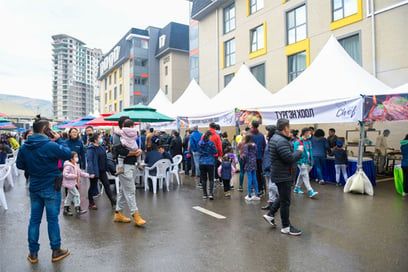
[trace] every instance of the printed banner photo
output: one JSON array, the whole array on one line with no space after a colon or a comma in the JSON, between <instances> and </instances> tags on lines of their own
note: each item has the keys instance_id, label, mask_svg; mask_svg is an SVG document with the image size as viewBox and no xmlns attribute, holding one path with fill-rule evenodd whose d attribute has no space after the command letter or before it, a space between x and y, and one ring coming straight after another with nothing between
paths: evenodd
<instances>
[{"instance_id":1,"label":"printed banner photo","mask_svg":"<svg viewBox=\"0 0 408 272\"><path fill-rule=\"evenodd\" d=\"M365 97L364 110L364 121L397 121L408 120L408 94L396 94L394 95L387 95L367 96Z\"/></svg>"},{"instance_id":2,"label":"printed banner photo","mask_svg":"<svg viewBox=\"0 0 408 272\"><path fill-rule=\"evenodd\" d=\"M355 98L353 99L334 101L336 102L330 101L315 103L308 105L299 105L286 107L286 106L271 107L270 109L266 109L260 110L264 124L274 124L279 119L284 118L290 120L291 124L302 124L325 123L333 123L356 122L362 119L362 105L363 101L362 98Z\"/></svg>"}]
</instances>

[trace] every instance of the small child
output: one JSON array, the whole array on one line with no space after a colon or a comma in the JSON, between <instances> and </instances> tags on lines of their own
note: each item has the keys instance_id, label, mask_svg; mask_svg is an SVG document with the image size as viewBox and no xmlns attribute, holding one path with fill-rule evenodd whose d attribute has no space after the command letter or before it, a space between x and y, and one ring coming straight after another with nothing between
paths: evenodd
<instances>
[{"instance_id":1,"label":"small child","mask_svg":"<svg viewBox=\"0 0 408 272\"><path fill-rule=\"evenodd\" d=\"M136 144L136 139L138 136L138 131L134 126L134 122L129 119L124 122L122 130L116 130L115 129L114 134L120 136L121 145L127 148L131 151L137 151L138 147L137 142ZM118 158L118 169L114 176L116 176L124 173L124 168L123 166L125 157L119 155ZM140 167L140 156L137 158L138 162L138 167Z\"/></svg>"},{"instance_id":2,"label":"small child","mask_svg":"<svg viewBox=\"0 0 408 272\"><path fill-rule=\"evenodd\" d=\"M342 171L343 177L346 183L348 178L347 174L347 170L348 160L347 153L343 148L343 142L339 140L339 141L336 142L336 146L337 148L332 151L331 155L335 157L335 161L336 181L336 186L341 186L340 179L340 175Z\"/></svg>"},{"instance_id":3,"label":"small child","mask_svg":"<svg viewBox=\"0 0 408 272\"><path fill-rule=\"evenodd\" d=\"M235 170L236 168L237 170L238 159L236 155L235 153L234 155L233 148L231 147L227 147L225 150L226 154L229 158ZM230 189L233 190L234 190L234 183L232 178L230 184Z\"/></svg>"},{"instance_id":4,"label":"small child","mask_svg":"<svg viewBox=\"0 0 408 272\"><path fill-rule=\"evenodd\" d=\"M93 176L91 176L87 173L81 170L78 163L79 160L77 152L72 151L72 158L64 163L63 172L63 186L68 189L68 192L64 204L64 210L63 214L65 215L72 216L73 214L70 209L71 202L74 202L75 209L78 216L87 212L86 210L81 210L80 205L80 195L78 190L79 184L79 178L82 177L88 178Z\"/></svg>"},{"instance_id":5,"label":"small child","mask_svg":"<svg viewBox=\"0 0 408 272\"><path fill-rule=\"evenodd\" d=\"M222 162L218 169L218 173L221 178L223 182L224 192L224 197L230 197L230 184L232 179L235 172L235 168L231 162L230 158L227 154L223 156Z\"/></svg>"}]
</instances>

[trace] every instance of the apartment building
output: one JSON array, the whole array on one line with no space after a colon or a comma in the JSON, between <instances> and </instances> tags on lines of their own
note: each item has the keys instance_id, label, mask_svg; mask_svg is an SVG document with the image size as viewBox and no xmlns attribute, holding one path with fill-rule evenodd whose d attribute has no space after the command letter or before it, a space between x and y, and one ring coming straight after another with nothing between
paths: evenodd
<instances>
[{"instance_id":1,"label":"apartment building","mask_svg":"<svg viewBox=\"0 0 408 272\"><path fill-rule=\"evenodd\" d=\"M243 63L249 66L252 72L259 82L272 92L278 91L302 73L310 64L320 51L330 36L334 35L353 59L365 69L387 84L393 87L406 83L408 76L408 59L406 55L408 39L405 28L408 22L408 2L399 0L234 0L192 0L191 11L190 37L193 38L192 32L197 31L195 37L198 41L197 52L192 52L190 46L190 75L198 78L201 87L211 98L225 87ZM192 65L194 54L199 66Z\"/></svg>"}]
</instances>

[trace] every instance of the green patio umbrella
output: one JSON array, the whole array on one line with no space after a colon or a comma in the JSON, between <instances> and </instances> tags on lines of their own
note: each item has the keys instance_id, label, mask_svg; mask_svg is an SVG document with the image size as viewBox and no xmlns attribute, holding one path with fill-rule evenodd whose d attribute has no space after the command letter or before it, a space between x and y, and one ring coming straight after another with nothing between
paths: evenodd
<instances>
[{"instance_id":1,"label":"green patio umbrella","mask_svg":"<svg viewBox=\"0 0 408 272\"><path fill-rule=\"evenodd\" d=\"M172 118L160 113L156 111L156 109L151 108L142 104L138 104L124 109L124 111L118 113L104 118L104 120L111 121L118 121L121 116L129 116L130 119L136 122L144 123L159 122L170 122L176 120Z\"/></svg>"},{"instance_id":2,"label":"green patio umbrella","mask_svg":"<svg viewBox=\"0 0 408 272\"><path fill-rule=\"evenodd\" d=\"M11 121L3 117L0 117L0 123L7 122L11 122Z\"/></svg>"}]
</instances>

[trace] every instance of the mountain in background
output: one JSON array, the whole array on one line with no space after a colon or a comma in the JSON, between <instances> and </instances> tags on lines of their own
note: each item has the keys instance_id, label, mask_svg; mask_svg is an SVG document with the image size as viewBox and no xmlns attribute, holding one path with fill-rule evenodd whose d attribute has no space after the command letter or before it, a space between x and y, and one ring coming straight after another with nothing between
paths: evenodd
<instances>
[{"instance_id":1,"label":"mountain in background","mask_svg":"<svg viewBox=\"0 0 408 272\"><path fill-rule=\"evenodd\" d=\"M47 100L37 99L27 97L12 95L0 94L0 112L4 113L11 116L28 116L33 117L39 113L43 116L49 118L53 118L53 109L52 102Z\"/></svg>"}]
</instances>

